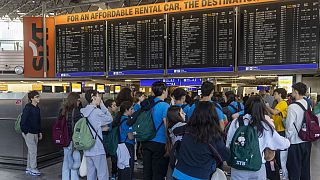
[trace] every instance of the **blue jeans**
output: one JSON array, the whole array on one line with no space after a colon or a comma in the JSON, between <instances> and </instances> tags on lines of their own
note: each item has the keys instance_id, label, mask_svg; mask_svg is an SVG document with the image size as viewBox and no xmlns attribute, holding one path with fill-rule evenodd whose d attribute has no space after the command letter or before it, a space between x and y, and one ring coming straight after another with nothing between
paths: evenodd
<instances>
[{"instance_id":1,"label":"blue jeans","mask_svg":"<svg viewBox=\"0 0 320 180\"><path fill-rule=\"evenodd\" d=\"M63 148L64 150L64 159L62 169L62 180L79 180L78 170L79 169L75 170L68 168L71 167L70 163L73 163L69 161L68 155L72 154L70 155L72 156L73 149L72 148L72 141L69 146Z\"/></svg>"}]
</instances>

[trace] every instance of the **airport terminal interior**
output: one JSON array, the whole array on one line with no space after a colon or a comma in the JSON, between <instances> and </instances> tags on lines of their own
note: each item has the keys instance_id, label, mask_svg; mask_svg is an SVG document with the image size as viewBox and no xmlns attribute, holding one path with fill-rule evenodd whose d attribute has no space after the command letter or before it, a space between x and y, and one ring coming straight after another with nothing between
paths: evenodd
<instances>
[{"instance_id":1,"label":"airport terminal interior","mask_svg":"<svg viewBox=\"0 0 320 180\"><path fill-rule=\"evenodd\" d=\"M227 180L320 180L320 91L320 0L0 0L0 180L42 179L47 180L77 180L81 179L96 180L202 180L206 179ZM84 140L82 128L87 128L92 143L89 147L79 146ZM242 121L248 129L244 130L235 124ZM179 109L180 115L171 118L175 108ZM209 122L205 122L205 112L211 113ZM183 130L183 134L175 134L174 128ZM304 133L309 133L310 138L302 137ZM193 127L198 134L192 137ZM276 134L269 134L268 127ZM140 129L152 126L152 130ZM248 137L249 129L254 135ZM91 113L85 112L92 106ZM151 138L145 137L151 132ZM80 121L84 122L80 129ZM210 107L208 111L203 107ZM79 116L75 117L75 110Z\"/></svg>"}]
</instances>

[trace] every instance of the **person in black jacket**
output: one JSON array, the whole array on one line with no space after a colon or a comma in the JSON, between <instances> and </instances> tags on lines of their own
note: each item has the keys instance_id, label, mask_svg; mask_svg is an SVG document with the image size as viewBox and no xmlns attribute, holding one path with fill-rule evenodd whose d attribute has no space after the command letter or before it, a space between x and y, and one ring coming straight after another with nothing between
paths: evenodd
<instances>
[{"instance_id":1,"label":"person in black jacket","mask_svg":"<svg viewBox=\"0 0 320 180\"><path fill-rule=\"evenodd\" d=\"M75 124L81 117L80 109L79 107L81 103L79 94L74 92L71 92L68 96L60 111L59 116L64 116L66 117L68 129L69 137L72 137L73 133L73 129ZM64 147L64 159L62 169L62 180L79 180L78 171L79 170L69 168L72 167L73 163L73 157L72 159L73 151L73 146L72 141L71 141L68 147Z\"/></svg>"},{"instance_id":2,"label":"person in black jacket","mask_svg":"<svg viewBox=\"0 0 320 180\"><path fill-rule=\"evenodd\" d=\"M230 153L228 149L227 149L223 140L224 136L219 124L218 116L213 104L207 101L200 101L196 107L194 112L187 124L186 130L181 142L181 144L176 156L177 160L175 168L172 176L178 180L195 178L200 179L209 179L211 175L215 172L217 167L221 167L223 165L223 161L227 161L230 157Z\"/></svg>"},{"instance_id":3,"label":"person in black jacket","mask_svg":"<svg viewBox=\"0 0 320 180\"><path fill-rule=\"evenodd\" d=\"M24 138L28 149L27 164L26 173L32 175L37 176L41 175L40 171L37 168L37 149L38 141L43 139L42 138L41 121L40 111L40 107L39 109L38 104L40 101L40 96L38 92L36 91L30 91L28 94L28 98L31 102L27 104L23 110L23 112L21 118L21 124L22 135Z\"/></svg>"}]
</instances>

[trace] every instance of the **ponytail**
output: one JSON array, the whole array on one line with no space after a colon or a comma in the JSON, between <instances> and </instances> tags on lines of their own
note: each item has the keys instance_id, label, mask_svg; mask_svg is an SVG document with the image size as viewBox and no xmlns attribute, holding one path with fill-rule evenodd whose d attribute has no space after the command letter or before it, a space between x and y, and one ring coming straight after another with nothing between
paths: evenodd
<instances>
[{"instance_id":1,"label":"ponytail","mask_svg":"<svg viewBox=\"0 0 320 180\"><path fill-rule=\"evenodd\" d=\"M120 108L120 109L116 114L115 118L113 122L113 126L120 126L121 121L121 117L123 116L126 111L127 110L128 110L132 107L133 103L129 101L125 101L121 103Z\"/></svg>"}]
</instances>

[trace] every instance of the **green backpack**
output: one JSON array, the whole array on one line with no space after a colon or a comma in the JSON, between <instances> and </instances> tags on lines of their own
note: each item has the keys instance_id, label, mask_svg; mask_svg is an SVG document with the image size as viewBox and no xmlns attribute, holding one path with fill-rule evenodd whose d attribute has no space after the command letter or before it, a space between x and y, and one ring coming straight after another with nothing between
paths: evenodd
<instances>
[{"instance_id":1,"label":"green backpack","mask_svg":"<svg viewBox=\"0 0 320 180\"><path fill-rule=\"evenodd\" d=\"M262 163L262 159L259 146L259 142L257 133L255 129L250 125L246 126L244 125L244 121L242 116L238 117L239 127L236 131L232 139L232 141L230 147L231 157L229 161L228 160L228 165L236 169L241 170L256 171L260 170Z\"/></svg>"},{"instance_id":2,"label":"green backpack","mask_svg":"<svg viewBox=\"0 0 320 180\"><path fill-rule=\"evenodd\" d=\"M96 141L96 139L97 135L99 139L103 142L101 137L98 135L96 131L93 127L89 121L86 117L82 117L82 118L78 120L74 127L74 132L72 136L72 139L75 149L80 150L87 150L93 147ZM89 127L89 125L94 132L95 132L96 136L94 137Z\"/></svg>"},{"instance_id":3,"label":"green backpack","mask_svg":"<svg viewBox=\"0 0 320 180\"><path fill-rule=\"evenodd\" d=\"M22 133L21 126L21 121L22 113L20 113L17 118L15 122L15 128L14 126L16 133L21 134Z\"/></svg>"},{"instance_id":4,"label":"green backpack","mask_svg":"<svg viewBox=\"0 0 320 180\"><path fill-rule=\"evenodd\" d=\"M132 126L133 130L136 134L135 135L136 140L139 142L152 140L156 135L163 123L163 120L157 129L156 126L155 128L154 121L152 115L152 110L155 105L164 101L160 101L162 100L156 102L155 103L153 99L148 99L141 103L141 108L137 113L133 115L134 123Z\"/></svg>"},{"instance_id":5,"label":"green backpack","mask_svg":"<svg viewBox=\"0 0 320 180\"><path fill-rule=\"evenodd\" d=\"M115 156L116 154L117 148L120 141L119 139L120 133L119 128L126 119L125 119L121 121L119 126L112 127L112 129L108 134L103 136L104 143L107 145L107 154L110 156Z\"/></svg>"}]
</instances>

